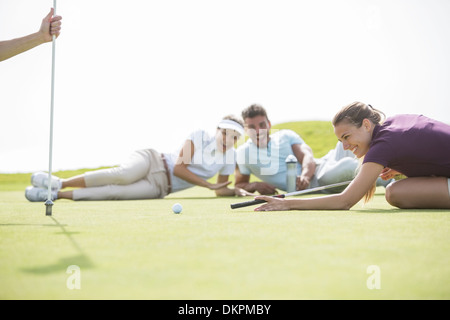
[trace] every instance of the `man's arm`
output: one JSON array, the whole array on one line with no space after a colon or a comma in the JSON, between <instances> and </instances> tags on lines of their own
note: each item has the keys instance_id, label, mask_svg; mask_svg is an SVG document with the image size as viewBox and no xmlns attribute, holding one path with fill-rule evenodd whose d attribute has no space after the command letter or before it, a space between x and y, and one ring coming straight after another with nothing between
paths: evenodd
<instances>
[{"instance_id":1,"label":"man's arm","mask_svg":"<svg viewBox=\"0 0 450 320\"><path fill-rule=\"evenodd\" d=\"M35 33L22 37L15 39L4 41L0 41L0 62L21 53L31 49L43 43L51 41L53 35L58 36L61 28L61 16L56 16L52 18L53 14L53 8L50 12L43 20L39 31Z\"/></svg>"},{"instance_id":2,"label":"man's arm","mask_svg":"<svg viewBox=\"0 0 450 320\"><path fill-rule=\"evenodd\" d=\"M241 173L238 166L236 166L235 177L235 187L243 190L247 192L247 195L255 195L251 193L258 192L263 195L271 195L277 192L275 187L267 183L263 182L254 182L250 183L250 175L245 175Z\"/></svg>"},{"instance_id":3,"label":"man's arm","mask_svg":"<svg viewBox=\"0 0 450 320\"><path fill-rule=\"evenodd\" d=\"M312 178L315 172L316 166L314 159L312 150L307 144L303 143L304 144L296 144L292 145L292 149L297 159L302 166L302 171L301 175L297 177L297 190L301 190L306 189L309 185Z\"/></svg>"}]
</instances>

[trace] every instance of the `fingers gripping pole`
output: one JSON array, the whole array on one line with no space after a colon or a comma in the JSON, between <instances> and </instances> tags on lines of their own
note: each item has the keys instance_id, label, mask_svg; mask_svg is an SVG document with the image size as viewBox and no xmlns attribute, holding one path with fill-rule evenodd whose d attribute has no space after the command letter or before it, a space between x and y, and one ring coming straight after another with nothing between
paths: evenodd
<instances>
[{"instance_id":1,"label":"fingers gripping pole","mask_svg":"<svg viewBox=\"0 0 450 320\"><path fill-rule=\"evenodd\" d=\"M54 34L52 37L52 63L51 86L51 95L50 118L50 126L49 149L49 159L48 182L48 188L47 201L45 202L46 210L46 215L51 217L52 213L52 208L53 204L52 200L51 191L52 162L53 136L53 127L54 105L54 95L55 73L55 57L56 37ZM54 12L53 13L54 17L56 14L56 0L54 0L53 3Z\"/></svg>"}]
</instances>

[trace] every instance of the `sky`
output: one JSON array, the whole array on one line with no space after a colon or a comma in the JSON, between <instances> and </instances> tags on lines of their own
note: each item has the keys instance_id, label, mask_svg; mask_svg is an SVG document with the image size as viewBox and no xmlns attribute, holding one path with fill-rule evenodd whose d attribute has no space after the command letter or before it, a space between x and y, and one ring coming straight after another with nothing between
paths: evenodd
<instances>
[{"instance_id":1,"label":"sky","mask_svg":"<svg viewBox=\"0 0 450 320\"><path fill-rule=\"evenodd\" d=\"M401 113L418 113L450 124L450 1L446 0L194 0L95 0L58 0L56 13L63 17L62 32L56 43L54 134L53 147L53 171L117 165L126 159L135 149L153 148L161 152L174 152L193 130L204 129L213 132L222 117L231 114L239 115L243 109L256 102L266 108L272 124L290 121L320 120L329 121L340 108L354 101L369 103L389 116ZM0 173L48 171L52 45L47 43L0 63ZM7 40L36 32L43 18L53 5L53 0L1 0L0 5L0 40Z\"/></svg>"}]
</instances>

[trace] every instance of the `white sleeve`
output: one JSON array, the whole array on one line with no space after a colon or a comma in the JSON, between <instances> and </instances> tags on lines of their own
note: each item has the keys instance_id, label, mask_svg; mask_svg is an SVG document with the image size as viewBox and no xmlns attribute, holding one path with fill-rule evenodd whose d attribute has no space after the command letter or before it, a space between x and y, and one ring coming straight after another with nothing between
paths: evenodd
<instances>
[{"instance_id":1,"label":"white sleeve","mask_svg":"<svg viewBox=\"0 0 450 320\"><path fill-rule=\"evenodd\" d=\"M234 173L236 164L236 153L234 149L232 149L228 151L226 156L225 158L225 162L224 166L220 169L219 174L220 175L230 175Z\"/></svg>"}]
</instances>

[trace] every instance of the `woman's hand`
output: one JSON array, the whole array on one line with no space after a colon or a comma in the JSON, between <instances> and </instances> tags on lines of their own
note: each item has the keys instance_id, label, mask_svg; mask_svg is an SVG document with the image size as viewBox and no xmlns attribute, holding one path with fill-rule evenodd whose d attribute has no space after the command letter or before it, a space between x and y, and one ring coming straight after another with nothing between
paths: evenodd
<instances>
[{"instance_id":1,"label":"woman's hand","mask_svg":"<svg viewBox=\"0 0 450 320\"><path fill-rule=\"evenodd\" d=\"M219 182L214 184L210 183L207 184L207 188L211 190L216 190L221 189L229 185L233 181L226 181L224 182Z\"/></svg>"},{"instance_id":2,"label":"woman's hand","mask_svg":"<svg viewBox=\"0 0 450 320\"><path fill-rule=\"evenodd\" d=\"M237 187L235 187L235 195L238 196L242 197L247 196L256 196L256 194L250 192L245 190L245 189Z\"/></svg>"},{"instance_id":3,"label":"woman's hand","mask_svg":"<svg viewBox=\"0 0 450 320\"><path fill-rule=\"evenodd\" d=\"M290 210L287 200L274 197L266 196L258 196L254 198L256 199L254 200L263 200L267 202L267 203L255 208L255 211L277 211Z\"/></svg>"},{"instance_id":4,"label":"woman's hand","mask_svg":"<svg viewBox=\"0 0 450 320\"><path fill-rule=\"evenodd\" d=\"M384 167L380 175L379 176L384 180L389 180L393 178L398 175L401 175L401 173L397 171L387 167Z\"/></svg>"}]
</instances>

